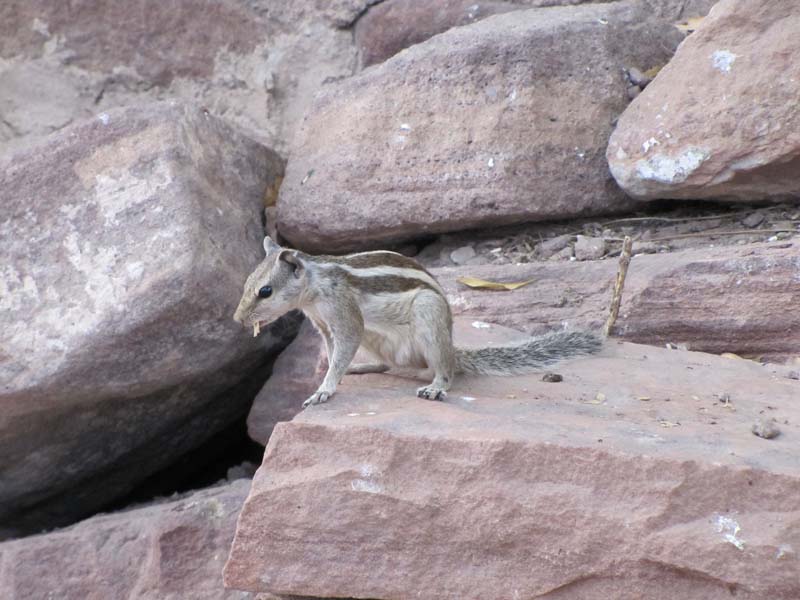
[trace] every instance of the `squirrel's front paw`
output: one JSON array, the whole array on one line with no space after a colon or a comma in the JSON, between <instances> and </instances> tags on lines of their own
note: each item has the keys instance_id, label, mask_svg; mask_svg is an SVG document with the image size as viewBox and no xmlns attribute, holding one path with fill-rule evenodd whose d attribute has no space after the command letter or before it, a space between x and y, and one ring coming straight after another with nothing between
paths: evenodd
<instances>
[{"instance_id":1,"label":"squirrel's front paw","mask_svg":"<svg viewBox=\"0 0 800 600\"><path fill-rule=\"evenodd\" d=\"M431 386L425 386L417 389L417 396L421 398L432 400L444 400L447 395L445 390Z\"/></svg>"},{"instance_id":2,"label":"squirrel's front paw","mask_svg":"<svg viewBox=\"0 0 800 600\"><path fill-rule=\"evenodd\" d=\"M322 391L317 391L308 398L303 404L303 409L311 405L320 404L325 402L329 400L331 393L326 392Z\"/></svg>"}]
</instances>

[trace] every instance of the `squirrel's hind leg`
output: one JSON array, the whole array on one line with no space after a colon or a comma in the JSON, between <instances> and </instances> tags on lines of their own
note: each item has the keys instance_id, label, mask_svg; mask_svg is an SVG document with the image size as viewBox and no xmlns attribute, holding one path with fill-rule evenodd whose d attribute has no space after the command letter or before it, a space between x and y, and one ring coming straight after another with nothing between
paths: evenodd
<instances>
[{"instance_id":1,"label":"squirrel's hind leg","mask_svg":"<svg viewBox=\"0 0 800 600\"><path fill-rule=\"evenodd\" d=\"M434 379L430 384L417 389L417 397L433 400L443 400L452 383L455 369L455 356L452 340L452 317L446 301L443 297L432 291L423 291L418 294L412 305L414 338L429 368L434 371Z\"/></svg>"}]
</instances>

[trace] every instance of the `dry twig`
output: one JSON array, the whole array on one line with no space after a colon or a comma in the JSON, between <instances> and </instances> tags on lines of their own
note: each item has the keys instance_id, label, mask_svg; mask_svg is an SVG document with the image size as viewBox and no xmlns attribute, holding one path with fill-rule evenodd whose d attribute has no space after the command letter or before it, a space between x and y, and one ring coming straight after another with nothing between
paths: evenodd
<instances>
[{"instance_id":1,"label":"dry twig","mask_svg":"<svg viewBox=\"0 0 800 600\"><path fill-rule=\"evenodd\" d=\"M619 266L610 307L609 315L604 328L604 335L608 337L617 319L620 307L623 290L628 268L631 258L632 242L631 237L625 236L619 262Z\"/></svg>"}]
</instances>

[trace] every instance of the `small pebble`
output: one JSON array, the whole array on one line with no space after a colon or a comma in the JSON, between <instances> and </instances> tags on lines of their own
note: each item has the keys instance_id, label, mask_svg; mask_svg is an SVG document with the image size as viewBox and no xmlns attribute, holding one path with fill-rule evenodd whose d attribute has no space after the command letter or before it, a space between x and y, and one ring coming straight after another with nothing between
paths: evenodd
<instances>
[{"instance_id":1,"label":"small pebble","mask_svg":"<svg viewBox=\"0 0 800 600\"><path fill-rule=\"evenodd\" d=\"M476 256L476 250L471 246L464 246L454 250L450 254L450 258L455 264L459 265L463 264L470 259Z\"/></svg>"},{"instance_id":2,"label":"small pebble","mask_svg":"<svg viewBox=\"0 0 800 600\"><path fill-rule=\"evenodd\" d=\"M542 381L547 382L554 383L563 381L563 377L561 374L550 372L543 374Z\"/></svg>"},{"instance_id":3,"label":"small pebble","mask_svg":"<svg viewBox=\"0 0 800 600\"><path fill-rule=\"evenodd\" d=\"M575 245L575 257L579 260L595 260L601 258L606 252L606 244L605 239L601 238L578 235Z\"/></svg>"},{"instance_id":4,"label":"small pebble","mask_svg":"<svg viewBox=\"0 0 800 600\"><path fill-rule=\"evenodd\" d=\"M800 371L794 370L788 373L787 377L794 380L800 380Z\"/></svg>"},{"instance_id":5,"label":"small pebble","mask_svg":"<svg viewBox=\"0 0 800 600\"><path fill-rule=\"evenodd\" d=\"M757 227L759 225L765 220L766 216L763 212L757 211L750 214L742 220L742 224L746 227L751 228Z\"/></svg>"},{"instance_id":6,"label":"small pebble","mask_svg":"<svg viewBox=\"0 0 800 600\"><path fill-rule=\"evenodd\" d=\"M759 437L766 439L771 439L777 437L781 433L774 418L767 420L757 419L751 429L752 433Z\"/></svg>"}]
</instances>

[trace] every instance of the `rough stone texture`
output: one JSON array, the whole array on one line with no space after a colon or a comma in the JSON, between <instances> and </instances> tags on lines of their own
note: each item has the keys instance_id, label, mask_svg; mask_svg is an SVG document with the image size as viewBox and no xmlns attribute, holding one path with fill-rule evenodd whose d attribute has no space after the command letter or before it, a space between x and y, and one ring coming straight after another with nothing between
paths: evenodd
<instances>
[{"instance_id":1,"label":"rough stone texture","mask_svg":"<svg viewBox=\"0 0 800 600\"><path fill-rule=\"evenodd\" d=\"M370 0L296 0L287 4L261 0L193 0L118 2L83 0L76 2L54 2L47 0L4 0L0 5L0 153L98 111L148 100L178 97L204 104L213 114L226 117L246 129L251 136L283 152L316 90L327 79L351 75L356 64L356 52L351 32L341 29L355 21Z\"/></svg>"},{"instance_id":2,"label":"rough stone texture","mask_svg":"<svg viewBox=\"0 0 800 600\"><path fill-rule=\"evenodd\" d=\"M303 402L317 389L323 378L327 368L327 356L322 338L310 322L305 320L296 337L275 361L271 376L256 397L247 419L248 434L254 440L265 446L276 423L291 420L302 408Z\"/></svg>"},{"instance_id":3,"label":"rough stone texture","mask_svg":"<svg viewBox=\"0 0 800 600\"><path fill-rule=\"evenodd\" d=\"M800 196L800 114L795 108L800 78L800 64L795 58L800 52L800 14L794 1L721 0L694 33L683 43L673 59L623 114L609 143L607 155L614 177L629 194L642 199L671 198L705 198L747 201Z\"/></svg>"},{"instance_id":4,"label":"rough stone texture","mask_svg":"<svg viewBox=\"0 0 800 600\"><path fill-rule=\"evenodd\" d=\"M282 169L282 161L270 150L240 135L200 109L165 103L138 109L118 109L54 134L44 143L0 162L0 403L0 536L26 528L60 524L87 514L241 416L255 392L267 350L283 340L280 324L256 341L231 320L244 278L262 257L261 203L263 194Z\"/></svg>"},{"instance_id":5,"label":"rough stone texture","mask_svg":"<svg viewBox=\"0 0 800 600\"><path fill-rule=\"evenodd\" d=\"M800 245L796 242L778 242L739 247L714 248L634 257L628 270L619 318L614 331L614 335L630 341L662 345L668 342L688 345L691 349L717 353L727 352L781 361L800 354L800 316L796 308L800 290ZM599 328L606 320L617 269L617 260L587 262L534 263L515 266L477 266L434 269L434 273L445 289L455 314L479 318L536 333L567 323L571 326ZM470 289L455 280L463 275L505 282L535 280L532 284L509 293Z\"/></svg>"},{"instance_id":6,"label":"rough stone texture","mask_svg":"<svg viewBox=\"0 0 800 600\"><path fill-rule=\"evenodd\" d=\"M331 251L366 246L428 233L613 211L631 205L611 179L604 154L612 122L628 103L623 67L648 68L665 62L682 36L674 27L650 18L640 4L622 3L528 10L493 17L472 25L452 29L320 92L296 139L278 202L279 232L302 249Z\"/></svg>"},{"instance_id":7,"label":"rough stone texture","mask_svg":"<svg viewBox=\"0 0 800 600\"><path fill-rule=\"evenodd\" d=\"M362 18L356 22L355 37L359 52L361 66L367 66L382 62L403 49L426 40L453 27L467 25L493 15L528 8L573 5L595 2L595 0L517 0L478 2L471 0L386 0L369 9ZM671 20L706 14L714 2L707 0L642 0L644 4L657 16Z\"/></svg>"},{"instance_id":8,"label":"rough stone texture","mask_svg":"<svg viewBox=\"0 0 800 600\"><path fill-rule=\"evenodd\" d=\"M439 1L421 0L388 0L370 8L367 12L357 23L355 29L355 39L359 50L360 62L363 67L382 62L403 49L426 40L455 26L468 25L490 16L519 9L519 4L507 1L494 1L477 3L472 0L443 0Z\"/></svg>"},{"instance_id":9,"label":"rough stone texture","mask_svg":"<svg viewBox=\"0 0 800 600\"><path fill-rule=\"evenodd\" d=\"M228 600L254 598L250 593L224 590L221 571L233 537L236 518L249 489L250 480L240 480L230 484L205 490L157 504L122 512L96 516L69 528L0 544L0 597L10 599L106 600L113 599L168 600Z\"/></svg>"},{"instance_id":10,"label":"rough stone texture","mask_svg":"<svg viewBox=\"0 0 800 600\"><path fill-rule=\"evenodd\" d=\"M795 454L800 433L800 383L771 373L757 363L610 341L601 355L558 365L563 383L543 383L540 377L458 379L446 402L423 401L412 396L418 381L394 376L348 376L331 402L302 412L292 423L277 425L240 517L231 554L224 572L226 586L252 591L329 597L462 599L511 598L658 600L677 599L793 599L800 596L800 509L800 465ZM751 434L751 424L762 413L787 423L781 436L767 441ZM730 406L721 403L721 392L730 392Z\"/></svg>"}]
</instances>

